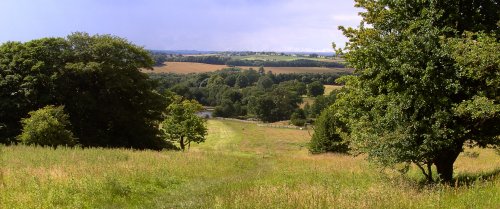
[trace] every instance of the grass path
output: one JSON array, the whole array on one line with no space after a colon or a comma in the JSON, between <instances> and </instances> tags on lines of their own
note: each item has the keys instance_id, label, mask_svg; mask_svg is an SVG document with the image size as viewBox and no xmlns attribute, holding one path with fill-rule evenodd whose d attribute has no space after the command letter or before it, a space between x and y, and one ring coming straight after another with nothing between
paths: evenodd
<instances>
[{"instance_id":1,"label":"grass path","mask_svg":"<svg viewBox=\"0 0 500 209\"><path fill-rule=\"evenodd\" d=\"M191 145L191 150L187 152L166 151L162 152L115 149L44 148L19 146L0 147L0 178L0 208L278 208L500 208L500 179L497 174L487 181L476 179L475 175L485 172L496 172L500 167L500 157L492 150L469 150L480 155L461 155L456 165L458 175L470 177L468 185L456 188L444 186L419 186L414 179L422 178L417 170L411 170L408 177L404 178L393 172L381 170L368 164L363 158L332 154L310 155L305 147L309 138L308 131L268 128L240 122L209 120L209 134L205 143Z\"/></svg>"}]
</instances>

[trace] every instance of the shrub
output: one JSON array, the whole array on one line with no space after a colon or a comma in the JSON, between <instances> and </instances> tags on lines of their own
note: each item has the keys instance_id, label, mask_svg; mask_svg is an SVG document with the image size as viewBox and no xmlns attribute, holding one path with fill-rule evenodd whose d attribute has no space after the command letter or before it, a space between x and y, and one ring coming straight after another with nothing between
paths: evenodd
<instances>
[{"instance_id":1,"label":"shrub","mask_svg":"<svg viewBox=\"0 0 500 209\"><path fill-rule=\"evenodd\" d=\"M315 122L315 131L313 136L309 144L309 151L314 154L329 152L346 153L350 150L347 142L343 138L346 128L345 124L342 121L335 117L335 110L331 107L326 109L322 112L320 116Z\"/></svg>"},{"instance_id":2,"label":"shrub","mask_svg":"<svg viewBox=\"0 0 500 209\"><path fill-rule=\"evenodd\" d=\"M306 123L307 122L306 117L304 110L300 109L297 109L291 116L291 121L290 119L291 124L295 125L296 126L304 126Z\"/></svg>"},{"instance_id":3,"label":"shrub","mask_svg":"<svg viewBox=\"0 0 500 209\"><path fill-rule=\"evenodd\" d=\"M307 86L307 92L308 96L315 97L319 96L324 94L325 89L324 85L320 82L318 81L314 81L316 82L313 82L308 85Z\"/></svg>"},{"instance_id":4,"label":"shrub","mask_svg":"<svg viewBox=\"0 0 500 209\"><path fill-rule=\"evenodd\" d=\"M72 133L69 129L71 125L69 121L69 116L64 111L64 106L59 106L57 107L50 105L35 111L29 112L29 117L21 120L23 126L22 133L18 137L21 143L29 145L36 145L56 147L60 145L72 146L76 144L76 140Z\"/></svg>"}]
</instances>

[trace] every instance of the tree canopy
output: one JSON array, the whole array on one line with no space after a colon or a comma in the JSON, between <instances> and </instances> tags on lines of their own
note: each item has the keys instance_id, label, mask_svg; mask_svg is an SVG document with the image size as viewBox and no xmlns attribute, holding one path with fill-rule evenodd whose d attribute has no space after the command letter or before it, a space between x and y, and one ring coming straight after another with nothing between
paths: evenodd
<instances>
[{"instance_id":1,"label":"tree canopy","mask_svg":"<svg viewBox=\"0 0 500 209\"><path fill-rule=\"evenodd\" d=\"M164 119L161 129L163 130L168 140L175 141L179 143L181 150L185 150L186 143L189 147L191 142L200 143L205 141L205 135L207 134L207 130L206 125L204 120L195 114L204 108L197 102L193 100L184 100L183 101L181 97L177 97L167 108L165 121Z\"/></svg>"},{"instance_id":2,"label":"tree canopy","mask_svg":"<svg viewBox=\"0 0 500 209\"><path fill-rule=\"evenodd\" d=\"M359 28L340 28L349 39L347 47L346 61L356 70L356 76L349 76L340 80L346 83L345 91L340 92L335 103L350 115L342 118L349 128L349 140L355 149L369 154L369 158L385 165L414 163L420 168L429 181L433 180L432 165L436 166L440 180L451 181L453 177L453 164L465 145L483 147L500 145L500 112L499 95L500 69L499 41L500 35L500 5L498 1L489 0L473 1L463 0L425 1L357 0L356 6L366 9L361 14L363 19Z\"/></svg>"},{"instance_id":3,"label":"tree canopy","mask_svg":"<svg viewBox=\"0 0 500 209\"><path fill-rule=\"evenodd\" d=\"M0 46L0 125L0 139L4 143L16 143L15 136L19 134L21 130L20 119L27 116L28 112L49 105L64 105L73 128L73 132L83 146L127 147L161 149L163 145L162 139L158 136L159 132L157 127L166 106L166 99L155 91L154 83L140 70L151 68L153 64L149 52L128 42L124 39L109 35L97 35L91 36L85 33L74 33L65 38L44 38L23 43L17 42L8 42Z\"/></svg>"}]
</instances>

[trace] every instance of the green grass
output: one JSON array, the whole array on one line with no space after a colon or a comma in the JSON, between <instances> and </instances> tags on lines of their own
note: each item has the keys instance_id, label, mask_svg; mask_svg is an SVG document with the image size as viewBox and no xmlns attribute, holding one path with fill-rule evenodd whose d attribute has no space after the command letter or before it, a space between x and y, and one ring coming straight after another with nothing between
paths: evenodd
<instances>
[{"instance_id":1,"label":"green grass","mask_svg":"<svg viewBox=\"0 0 500 209\"><path fill-rule=\"evenodd\" d=\"M472 150L480 155L473 157L462 155L456 164L456 173L464 178L471 177L465 186L453 187L436 185L432 186L423 186L417 183L421 176L413 169L405 178L391 171L382 171L366 162L363 157L354 157L334 154L310 155L305 147L309 137L308 131L268 128L240 122L210 120L207 142L197 145L192 145L190 151L184 153L172 151L159 152L118 149L43 148L20 146L1 147L0 208L500 208L500 178L493 174L490 180L476 179L477 174L493 172L500 168L500 157L492 150Z\"/></svg>"}]
</instances>

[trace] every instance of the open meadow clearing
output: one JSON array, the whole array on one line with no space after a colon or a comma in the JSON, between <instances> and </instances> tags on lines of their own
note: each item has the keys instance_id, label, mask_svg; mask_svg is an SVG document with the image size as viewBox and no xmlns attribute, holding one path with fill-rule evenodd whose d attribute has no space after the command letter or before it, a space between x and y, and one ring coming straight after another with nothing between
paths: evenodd
<instances>
[{"instance_id":1,"label":"open meadow clearing","mask_svg":"<svg viewBox=\"0 0 500 209\"><path fill-rule=\"evenodd\" d=\"M225 65L216 65L199 63L183 62L168 62L166 66L159 67L155 67L153 71L146 71L144 72L161 73L177 73L181 74L196 73L211 72L229 67ZM311 67L265 67L265 71L271 71L276 74L285 73L325 73L348 72L352 72L352 69L344 68L333 68ZM257 67L251 67L245 66L247 67L241 67L239 68L246 69L252 68L256 70L259 68Z\"/></svg>"},{"instance_id":2,"label":"open meadow clearing","mask_svg":"<svg viewBox=\"0 0 500 209\"><path fill-rule=\"evenodd\" d=\"M208 120L209 134L205 143L193 145L188 152L166 151L161 152L118 149L44 148L20 146L1 147L0 208L500 208L500 180L497 174L500 167L500 156L493 150L469 150L456 161L456 173L462 180L459 184L467 184L455 188L441 185L427 186L416 183L424 177L414 168L405 178L394 172L375 167L366 162L363 157L330 154L312 155L308 153L306 145L310 137L307 131L259 127L255 124L228 121ZM482 173L487 180L479 178Z\"/></svg>"}]
</instances>

